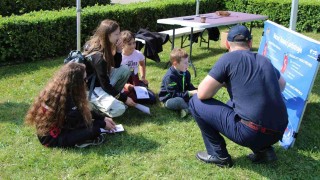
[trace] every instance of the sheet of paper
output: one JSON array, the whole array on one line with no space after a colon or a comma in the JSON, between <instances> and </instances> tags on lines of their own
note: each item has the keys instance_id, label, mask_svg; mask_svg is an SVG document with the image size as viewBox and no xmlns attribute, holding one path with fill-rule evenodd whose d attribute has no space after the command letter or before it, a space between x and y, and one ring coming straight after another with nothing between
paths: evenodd
<instances>
[{"instance_id":1,"label":"sheet of paper","mask_svg":"<svg viewBox=\"0 0 320 180\"><path fill-rule=\"evenodd\" d=\"M100 128L100 131L103 133L110 133L123 132L124 130L123 126L121 125L123 124L118 124L117 126L116 124L116 129L112 131L110 130L106 130L102 128Z\"/></svg>"},{"instance_id":2,"label":"sheet of paper","mask_svg":"<svg viewBox=\"0 0 320 180\"><path fill-rule=\"evenodd\" d=\"M151 114L150 111L149 107L142 105L137 103L135 107L141 111L148 114Z\"/></svg>"},{"instance_id":3,"label":"sheet of paper","mask_svg":"<svg viewBox=\"0 0 320 180\"><path fill-rule=\"evenodd\" d=\"M137 99L148 99L149 97L148 91L146 87L140 86L134 86L135 91L137 96Z\"/></svg>"}]
</instances>

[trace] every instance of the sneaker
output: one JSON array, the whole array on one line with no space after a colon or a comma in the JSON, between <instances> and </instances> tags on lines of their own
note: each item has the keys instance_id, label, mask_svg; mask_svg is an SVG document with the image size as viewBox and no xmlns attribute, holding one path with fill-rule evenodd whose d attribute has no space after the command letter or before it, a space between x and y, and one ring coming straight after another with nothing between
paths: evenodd
<instances>
[{"instance_id":1,"label":"sneaker","mask_svg":"<svg viewBox=\"0 0 320 180\"><path fill-rule=\"evenodd\" d=\"M180 116L181 118L185 118L189 113L189 110L187 109L181 109L180 112Z\"/></svg>"},{"instance_id":2,"label":"sneaker","mask_svg":"<svg viewBox=\"0 0 320 180\"><path fill-rule=\"evenodd\" d=\"M196 158L201 161L207 163L211 163L215 164L220 167L232 167L233 165L233 163L230 155L226 156L228 157L223 158L216 156L209 155L207 152L199 152L196 154Z\"/></svg>"},{"instance_id":3,"label":"sneaker","mask_svg":"<svg viewBox=\"0 0 320 180\"><path fill-rule=\"evenodd\" d=\"M264 163L268 163L273 162L277 160L277 157L275 152L272 146L271 146L267 148L254 153L248 155L248 157L252 162L253 163L259 164Z\"/></svg>"},{"instance_id":4,"label":"sneaker","mask_svg":"<svg viewBox=\"0 0 320 180\"><path fill-rule=\"evenodd\" d=\"M107 134L103 133L101 134L96 138L92 140L87 140L80 144L76 144L75 146L79 148L84 148L91 145L95 146L93 145L98 145L102 144L105 140L106 139L105 136Z\"/></svg>"}]
</instances>

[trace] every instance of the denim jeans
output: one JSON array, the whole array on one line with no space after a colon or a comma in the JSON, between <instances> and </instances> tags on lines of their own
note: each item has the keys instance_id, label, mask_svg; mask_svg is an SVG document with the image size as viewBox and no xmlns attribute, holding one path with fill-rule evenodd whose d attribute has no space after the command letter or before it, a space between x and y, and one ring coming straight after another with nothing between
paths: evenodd
<instances>
[{"instance_id":1,"label":"denim jeans","mask_svg":"<svg viewBox=\"0 0 320 180\"><path fill-rule=\"evenodd\" d=\"M187 109L188 107L188 105L183 98L179 97L175 97L175 98L168 99L164 104L165 107L172 110L176 110Z\"/></svg>"},{"instance_id":2,"label":"denim jeans","mask_svg":"<svg viewBox=\"0 0 320 180\"><path fill-rule=\"evenodd\" d=\"M122 65L118 68L113 68L111 69L110 80L110 84L119 92L121 92L124 86L128 81L129 77L130 77L131 73L127 65Z\"/></svg>"}]
</instances>

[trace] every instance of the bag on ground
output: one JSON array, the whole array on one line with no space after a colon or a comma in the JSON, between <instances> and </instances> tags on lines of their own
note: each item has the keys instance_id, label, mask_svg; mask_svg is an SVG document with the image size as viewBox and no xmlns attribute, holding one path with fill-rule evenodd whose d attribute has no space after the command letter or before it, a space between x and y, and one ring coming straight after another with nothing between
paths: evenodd
<instances>
[{"instance_id":1,"label":"bag on ground","mask_svg":"<svg viewBox=\"0 0 320 180\"><path fill-rule=\"evenodd\" d=\"M127 107L124 103L116 99L111 95L110 95L104 91L101 87L95 87L93 91L93 94L90 101L94 110L98 113L105 115L109 117L117 117L122 115L125 111Z\"/></svg>"}]
</instances>

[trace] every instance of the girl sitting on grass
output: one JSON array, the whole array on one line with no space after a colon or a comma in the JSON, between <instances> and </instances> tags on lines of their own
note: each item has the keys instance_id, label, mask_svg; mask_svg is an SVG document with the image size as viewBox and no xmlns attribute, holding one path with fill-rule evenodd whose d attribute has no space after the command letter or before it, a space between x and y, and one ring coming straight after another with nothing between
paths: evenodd
<instances>
[{"instance_id":1,"label":"girl sitting on grass","mask_svg":"<svg viewBox=\"0 0 320 180\"><path fill-rule=\"evenodd\" d=\"M96 145L100 144L105 140L105 136L100 133L100 127L111 131L115 128L115 124L111 118L101 116L90 111L89 104L86 93L86 72L84 64L72 63L68 63L61 68L53 77L46 86L40 93L31 106L25 118L26 123L30 125L35 125L38 138L42 145L49 147L75 147L73 146L84 147L90 145Z\"/></svg>"}]
</instances>

